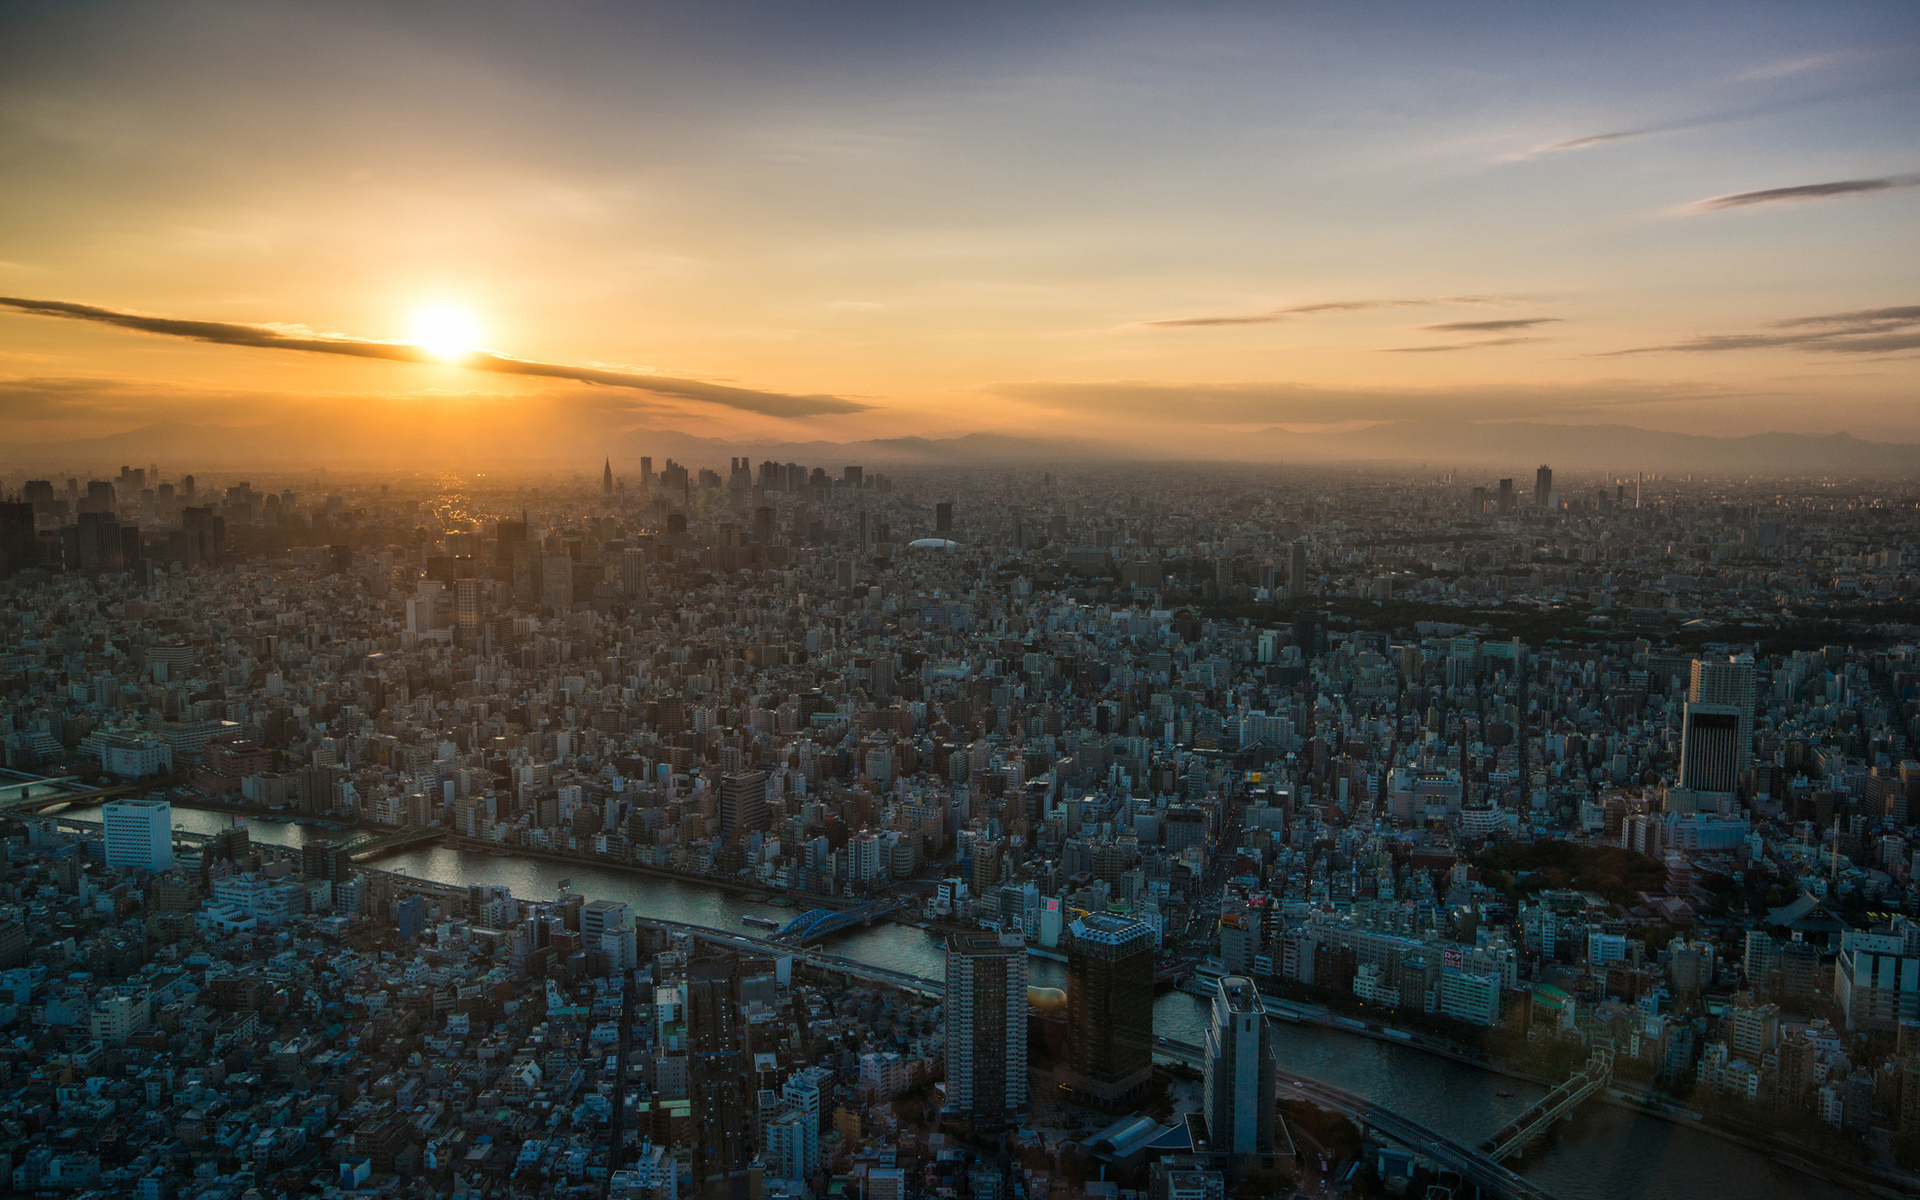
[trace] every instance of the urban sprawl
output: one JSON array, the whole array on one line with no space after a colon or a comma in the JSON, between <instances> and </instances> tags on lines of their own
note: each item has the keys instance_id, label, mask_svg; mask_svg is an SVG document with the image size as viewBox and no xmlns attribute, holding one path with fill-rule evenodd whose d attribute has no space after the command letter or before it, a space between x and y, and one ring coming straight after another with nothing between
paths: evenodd
<instances>
[{"instance_id":1,"label":"urban sprawl","mask_svg":"<svg viewBox=\"0 0 1920 1200\"><path fill-rule=\"evenodd\" d=\"M5 480L0 505L0 1157L12 1194L228 1200L290 1196L1175 1199L1293 1194L1548 1195L1527 1173L1586 1108L1621 1105L1843 1188L1920 1189L1920 762L1920 488L1871 480L1584 476L1154 465L807 466L733 458L726 472L642 459L569 475L378 478L127 468ZM1312 1035L1467 1063L1506 1102L1507 1128L1439 1133L1293 1064L1281 1039ZM538 894L404 869L428 850L462 862L519 859L632 883L617 896L569 879ZM733 928L669 919L644 900L665 888L718 893L751 909ZM880 927L926 943L928 971L839 950ZM1169 992L1191 996L1192 1028L1155 1027Z\"/></svg>"}]
</instances>

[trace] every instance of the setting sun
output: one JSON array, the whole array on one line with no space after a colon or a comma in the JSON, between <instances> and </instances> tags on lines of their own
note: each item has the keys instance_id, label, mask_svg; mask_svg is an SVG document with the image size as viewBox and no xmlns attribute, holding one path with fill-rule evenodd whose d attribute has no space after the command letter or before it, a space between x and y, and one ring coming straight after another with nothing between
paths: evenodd
<instances>
[{"instance_id":1,"label":"setting sun","mask_svg":"<svg viewBox=\"0 0 1920 1200\"><path fill-rule=\"evenodd\" d=\"M410 336L414 343L436 357L449 360L459 358L477 349L480 337L480 325L471 313L449 305L434 305L417 311L410 322Z\"/></svg>"}]
</instances>

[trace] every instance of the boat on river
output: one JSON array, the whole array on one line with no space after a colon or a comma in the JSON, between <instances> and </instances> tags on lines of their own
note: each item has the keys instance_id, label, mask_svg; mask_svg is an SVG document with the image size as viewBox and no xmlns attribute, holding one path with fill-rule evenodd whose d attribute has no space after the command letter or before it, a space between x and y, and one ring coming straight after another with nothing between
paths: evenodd
<instances>
[{"instance_id":1,"label":"boat on river","mask_svg":"<svg viewBox=\"0 0 1920 1200\"><path fill-rule=\"evenodd\" d=\"M781 922L767 917L752 914L742 915L741 920L743 924L757 928L775 930L781 928Z\"/></svg>"}]
</instances>

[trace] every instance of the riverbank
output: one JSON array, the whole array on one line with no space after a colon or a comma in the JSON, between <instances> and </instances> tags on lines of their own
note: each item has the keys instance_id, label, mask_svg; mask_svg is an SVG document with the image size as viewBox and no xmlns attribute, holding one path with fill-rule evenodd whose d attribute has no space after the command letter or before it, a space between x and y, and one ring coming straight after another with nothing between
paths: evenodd
<instances>
[{"instance_id":1,"label":"riverbank","mask_svg":"<svg viewBox=\"0 0 1920 1200\"><path fill-rule=\"evenodd\" d=\"M1609 1105L1713 1136L1718 1139L1762 1155L1778 1165L1842 1187L1865 1187L1876 1195L1891 1198L1920 1195L1920 1176L1891 1172L1863 1164L1836 1164L1806 1158L1785 1146L1797 1146L1813 1154L1818 1152L1779 1132L1762 1139L1728 1129L1695 1110L1670 1101L1643 1086L1616 1082L1601 1092L1599 1098Z\"/></svg>"},{"instance_id":2,"label":"riverbank","mask_svg":"<svg viewBox=\"0 0 1920 1200\"><path fill-rule=\"evenodd\" d=\"M508 845L451 835L444 841L457 849L470 852L519 856L567 865L575 864L744 895L782 896L809 907L839 910L855 906L858 902L846 897L812 893L766 884L756 884L641 864L605 857Z\"/></svg>"}]
</instances>

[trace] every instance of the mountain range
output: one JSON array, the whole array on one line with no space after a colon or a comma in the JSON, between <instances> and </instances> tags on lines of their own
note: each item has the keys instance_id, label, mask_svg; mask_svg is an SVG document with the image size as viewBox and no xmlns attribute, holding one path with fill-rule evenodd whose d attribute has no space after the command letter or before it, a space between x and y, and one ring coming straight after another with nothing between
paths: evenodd
<instances>
[{"instance_id":1,"label":"mountain range","mask_svg":"<svg viewBox=\"0 0 1920 1200\"><path fill-rule=\"evenodd\" d=\"M171 469L322 467L338 470L403 466L504 469L590 467L611 456L618 471L630 471L642 455L716 468L737 454L836 469L847 463L913 465L1039 464L1102 461L1225 461L1306 464L1388 464L1439 470L1455 467L1482 467L1526 473L1539 462L1570 470L1728 475L1920 475L1920 444L1869 441L1844 433L1820 436L1774 432L1733 438L1673 433L1622 425L1567 425L1525 422L1402 422L1339 433L1300 433L1277 428L1221 437L1219 454L1208 456L1177 446L1155 454L1117 441L982 433L955 436L795 442L715 439L668 429L638 429L599 435L576 429L544 437L442 428L425 438L398 429L391 439L369 439L363 431L324 427L227 426L167 422L84 440L0 445L0 463L32 471L111 470L120 464L165 463Z\"/></svg>"}]
</instances>

